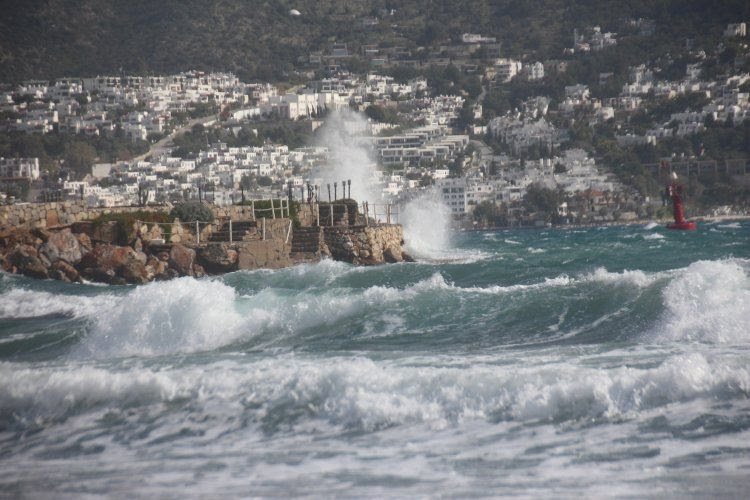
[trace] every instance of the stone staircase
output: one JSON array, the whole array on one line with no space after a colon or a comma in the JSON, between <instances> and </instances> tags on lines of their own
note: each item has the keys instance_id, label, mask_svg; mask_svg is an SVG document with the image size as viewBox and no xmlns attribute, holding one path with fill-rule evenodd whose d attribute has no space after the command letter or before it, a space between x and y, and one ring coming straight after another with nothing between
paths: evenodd
<instances>
[{"instance_id":1,"label":"stone staircase","mask_svg":"<svg viewBox=\"0 0 750 500\"><path fill-rule=\"evenodd\" d=\"M314 227L302 227L293 229L292 238L291 258L295 263L310 262L316 262L320 260L321 254L320 248L323 241L323 236L322 227L312 226Z\"/></svg>"},{"instance_id":2,"label":"stone staircase","mask_svg":"<svg viewBox=\"0 0 750 500\"><path fill-rule=\"evenodd\" d=\"M249 240L250 239L257 239L258 229L258 225L256 221L232 221L232 241L236 242ZM209 241L214 242L229 242L229 222L223 222L219 229L213 232L209 238Z\"/></svg>"}]
</instances>

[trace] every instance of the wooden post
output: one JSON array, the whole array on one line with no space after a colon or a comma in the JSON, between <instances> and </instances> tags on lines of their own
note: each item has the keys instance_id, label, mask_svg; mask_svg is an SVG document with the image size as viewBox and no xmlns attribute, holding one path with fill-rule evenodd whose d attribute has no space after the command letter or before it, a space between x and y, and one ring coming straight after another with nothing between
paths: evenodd
<instances>
[{"instance_id":1,"label":"wooden post","mask_svg":"<svg viewBox=\"0 0 750 500\"><path fill-rule=\"evenodd\" d=\"M387 205L386 206L386 212L387 224L391 225L391 205L389 204Z\"/></svg>"},{"instance_id":2,"label":"wooden post","mask_svg":"<svg viewBox=\"0 0 750 500\"><path fill-rule=\"evenodd\" d=\"M229 241L230 243L233 242L233 231L232 224L232 220L230 217L229 222Z\"/></svg>"},{"instance_id":3,"label":"wooden post","mask_svg":"<svg viewBox=\"0 0 750 500\"><path fill-rule=\"evenodd\" d=\"M275 219L275 206L273 198L272 197L271 202L272 218Z\"/></svg>"},{"instance_id":4,"label":"wooden post","mask_svg":"<svg viewBox=\"0 0 750 500\"><path fill-rule=\"evenodd\" d=\"M366 224L365 225L369 227L369 206L368 202L363 202L365 214L365 220Z\"/></svg>"},{"instance_id":5,"label":"wooden post","mask_svg":"<svg viewBox=\"0 0 750 500\"><path fill-rule=\"evenodd\" d=\"M254 221L258 220L256 218L254 204L254 200L251 200L251 208L253 221Z\"/></svg>"},{"instance_id":6,"label":"wooden post","mask_svg":"<svg viewBox=\"0 0 750 500\"><path fill-rule=\"evenodd\" d=\"M200 236L199 221L196 220L195 222L196 228L196 243L199 244L200 244Z\"/></svg>"},{"instance_id":7,"label":"wooden post","mask_svg":"<svg viewBox=\"0 0 750 500\"><path fill-rule=\"evenodd\" d=\"M320 216L319 203L316 202L315 206L316 214L316 218L317 226L320 226Z\"/></svg>"},{"instance_id":8,"label":"wooden post","mask_svg":"<svg viewBox=\"0 0 750 500\"><path fill-rule=\"evenodd\" d=\"M334 221L333 210L334 206L335 205L331 204L329 206L330 224L332 228L334 225Z\"/></svg>"},{"instance_id":9,"label":"wooden post","mask_svg":"<svg viewBox=\"0 0 750 500\"><path fill-rule=\"evenodd\" d=\"M262 219L262 239L265 240L266 238L266 219L264 216Z\"/></svg>"}]
</instances>

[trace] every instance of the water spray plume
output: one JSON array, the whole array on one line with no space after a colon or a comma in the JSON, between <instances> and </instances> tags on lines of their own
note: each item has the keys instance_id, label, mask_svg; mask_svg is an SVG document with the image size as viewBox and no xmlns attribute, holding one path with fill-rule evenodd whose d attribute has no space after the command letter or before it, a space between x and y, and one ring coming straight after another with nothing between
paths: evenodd
<instances>
[{"instance_id":1,"label":"water spray plume","mask_svg":"<svg viewBox=\"0 0 750 500\"><path fill-rule=\"evenodd\" d=\"M404 237L407 251L414 257L432 259L442 259L448 257L448 251L452 248L450 224L450 210L442 201L437 190L433 189L410 201L403 208L401 220L404 230Z\"/></svg>"},{"instance_id":2,"label":"water spray plume","mask_svg":"<svg viewBox=\"0 0 750 500\"><path fill-rule=\"evenodd\" d=\"M367 201L371 203L377 203L380 199L380 191L373 180L373 174L376 168L371 156L371 150L362 134L366 130L367 122L363 115L350 110L338 110L330 114L321 130L319 145L327 147L329 151L329 159L326 165L320 168L315 174L321 181L323 185L337 183L343 179L351 180L351 184L347 184L348 191L342 191L359 202Z\"/></svg>"}]
</instances>

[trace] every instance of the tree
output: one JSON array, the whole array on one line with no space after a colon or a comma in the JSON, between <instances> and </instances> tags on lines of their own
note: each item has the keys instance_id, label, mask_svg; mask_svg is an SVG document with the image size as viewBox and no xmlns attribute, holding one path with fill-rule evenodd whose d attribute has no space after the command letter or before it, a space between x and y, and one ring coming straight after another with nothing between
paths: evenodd
<instances>
[{"instance_id":1,"label":"tree","mask_svg":"<svg viewBox=\"0 0 750 500\"><path fill-rule=\"evenodd\" d=\"M273 180L271 177L267 176L259 176L257 180L258 185L262 187L268 187L272 185L273 184Z\"/></svg>"},{"instance_id":2,"label":"tree","mask_svg":"<svg viewBox=\"0 0 750 500\"><path fill-rule=\"evenodd\" d=\"M64 159L65 165L70 171L75 173L77 177L81 178L91 173L92 167L96 158L96 150L88 143L81 141L75 141L68 146L64 155Z\"/></svg>"},{"instance_id":3,"label":"tree","mask_svg":"<svg viewBox=\"0 0 750 500\"><path fill-rule=\"evenodd\" d=\"M542 212L549 216L553 216L557 214L557 210L562 200L560 193L556 190L547 188L540 184L534 183L529 186L523 199L523 204L526 209L531 212Z\"/></svg>"}]
</instances>

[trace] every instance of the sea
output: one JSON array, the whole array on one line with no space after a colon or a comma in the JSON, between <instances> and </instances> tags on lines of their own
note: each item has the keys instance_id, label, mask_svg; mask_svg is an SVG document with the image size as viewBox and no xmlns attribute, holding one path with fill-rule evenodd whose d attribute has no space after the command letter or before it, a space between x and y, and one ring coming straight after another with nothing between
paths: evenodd
<instances>
[{"instance_id":1,"label":"sea","mask_svg":"<svg viewBox=\"0 0 750 500\"><path fill-rule=\"evenodd\" d=\"M427 497L746 498L750 489L750 221L701 222L697 231L671 231L656 223L611 227L519 229L482 232L444 232L439 242L411 243L416 262L367 267L329 261L278 270L243 271L201 279L185 278L136 286L69 284L0 273L0 498L22 498Z\"/></svg>"}]
</instances>

